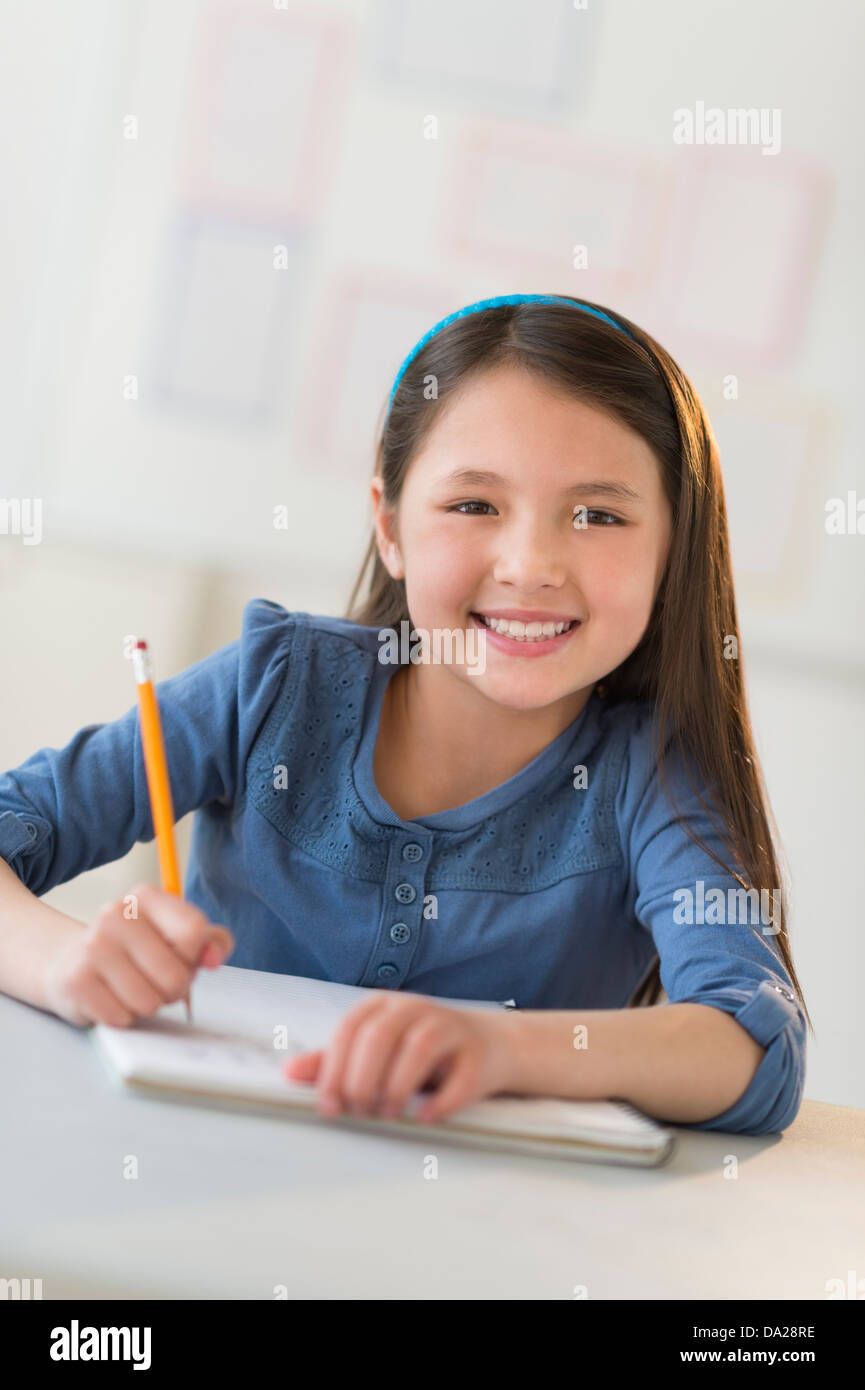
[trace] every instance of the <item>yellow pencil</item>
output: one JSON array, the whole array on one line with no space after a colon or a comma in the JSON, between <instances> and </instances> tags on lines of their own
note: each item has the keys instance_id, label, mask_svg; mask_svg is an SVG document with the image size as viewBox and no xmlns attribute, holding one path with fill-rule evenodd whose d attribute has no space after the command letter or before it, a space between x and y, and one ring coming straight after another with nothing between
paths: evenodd
<instances>
[{"instance_id":1,"label":"yellow pencil","mask_svg":"<svg viewBox=\"0 0 865 1390\"><path fill-rule=\"evenodd\" d=\"M133 664L138 696L141 734L149 795L163 890L181 896L180 878L174 833L174 816L169 777L157 697L153 686L149 651L146 642L138 640L132 654ZM189 993L185 1000L188 1022L192 1019Z\"/></svg>"}]
</instances>

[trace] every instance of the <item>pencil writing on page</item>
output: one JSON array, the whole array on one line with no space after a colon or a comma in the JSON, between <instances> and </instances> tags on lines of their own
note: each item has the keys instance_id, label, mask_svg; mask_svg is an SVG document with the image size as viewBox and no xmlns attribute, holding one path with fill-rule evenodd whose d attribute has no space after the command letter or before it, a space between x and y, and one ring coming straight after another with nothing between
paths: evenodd
<instances>
[{"instance_id":1,"label":"pencil writing on page","mask_svg":"<svg viewBox=\"0 0 865 1390\"><path fill-rule=\"evenodd\" d=\"M147 781L163 890L181 896L180 878L175 839L173 806L159 708L153 681L149 649L146 641L137 641L132 653L133 667L138 694L140 725ZM192 1020L190 997L188 991L185 1002L188 1022Z\"/></svg>"}]
</instances>

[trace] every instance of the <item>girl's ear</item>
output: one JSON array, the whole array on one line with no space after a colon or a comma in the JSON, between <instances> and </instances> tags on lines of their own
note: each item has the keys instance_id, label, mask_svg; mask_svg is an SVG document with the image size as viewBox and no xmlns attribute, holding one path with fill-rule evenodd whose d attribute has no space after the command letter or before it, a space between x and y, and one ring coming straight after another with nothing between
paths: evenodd
<instances>
[{"instance_id":1,"label":"girl's ear","mask_svg":"<svg viewBox=\"0 0 865 1390\"><path fill-rule=\"evenodd\" d=\"M401 579L405 577L405 570L396 534L396 510L384 501L383 481L379 476L375 476L371 483L375 531L378 550L382 561L392 578Z\"/></svg>"}]
</instances>

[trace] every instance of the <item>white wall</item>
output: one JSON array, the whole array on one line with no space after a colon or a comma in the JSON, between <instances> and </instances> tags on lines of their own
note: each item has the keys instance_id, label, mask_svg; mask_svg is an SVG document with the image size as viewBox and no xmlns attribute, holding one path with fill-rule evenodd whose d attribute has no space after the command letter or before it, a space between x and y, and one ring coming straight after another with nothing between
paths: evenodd
<instances>
[{"instance_id":1,"label":"white wall","mask_svg":"<svg viewBox=\"0 0 865 1390\"><path fill-rule=\"evenodd\" d=\"M860 74L865 12L852 0L814 6L771 0L590 3L586 12L558 0L439 0L439 4L238 3L6 2L0 65L4 220L0 230L0 349L4 434L0 497L43 499L42 543L0 533L0 650L4 654L0 766L13 766L39 745L64 741L80 724L119 716L132 702L122 636L147 630L163 677L236 636L242 604L256 593L311 611L340 612L365 544L373 433L396 368L415 338L446 312L480 297L523 289L575 293L607 303L645 325L680 361L708 405L722 450L754 725L792 879L795 955L817 1031L807 1078L809 1097L865 1106L859 997L864 975L857 875L863 832L862 537L825 534L825 500L864 490L859 427L863 293ZM674 145L672 111L696 105L780 109L782 149ZM84 916L156 866L148 846L49 895L49 901ZM588 246L589 269L573 269L572 247ZM288 506L288 529L273 528L276 505ZM724 399L724 378L737 376L738 398ZM273 246L285 246L285 269L273 268ZM123 138L127 117L137 118L138 139ZM138 399L123 397L128 376L137 377Z\"/></svg>"}]
</instances>

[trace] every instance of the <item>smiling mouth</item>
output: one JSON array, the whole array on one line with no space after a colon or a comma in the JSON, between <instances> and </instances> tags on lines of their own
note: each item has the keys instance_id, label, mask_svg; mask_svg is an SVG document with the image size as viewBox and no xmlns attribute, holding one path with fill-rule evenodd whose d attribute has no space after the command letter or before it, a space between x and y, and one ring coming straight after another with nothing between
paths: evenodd
<instances>
[{"instance_id":1,"label":"smiling mouth","mask_svg":"<svg viewBox=\"0 0 865 1390\"><path fill-rule=\"evenodd\" d=\"M490 618L479 612L472 612L471 616L484 627L500 636L519 642L530 644L541 644L552 641L564 635L579 625L579 620L559 621L524 621L513 619Z\"/></svg>"}]
</instances>

